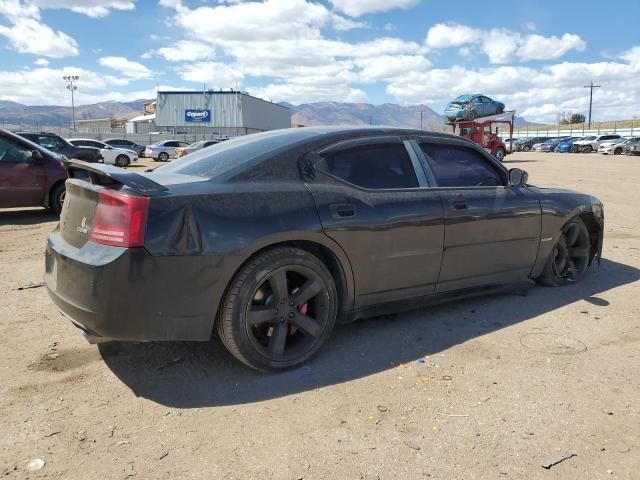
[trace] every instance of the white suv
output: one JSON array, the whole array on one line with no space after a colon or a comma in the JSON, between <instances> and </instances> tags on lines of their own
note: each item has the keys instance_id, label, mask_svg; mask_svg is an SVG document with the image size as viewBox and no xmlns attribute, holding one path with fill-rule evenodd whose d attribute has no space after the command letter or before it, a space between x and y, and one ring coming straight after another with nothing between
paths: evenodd
<instances>
[{"instance_id":1,"label":"white suv","mask_svg":"<svg viewBox=\"0 0 640 480\"><path fill-rule=\"evenodd\" d=\"M586 153L597 151L599 147L601 142L612 140L620 139L622 136L615 134L606 134L608 135L588 136L581 140L574 142L574 146L577 146L578 151Z\"/></svg>"}]
</instances>

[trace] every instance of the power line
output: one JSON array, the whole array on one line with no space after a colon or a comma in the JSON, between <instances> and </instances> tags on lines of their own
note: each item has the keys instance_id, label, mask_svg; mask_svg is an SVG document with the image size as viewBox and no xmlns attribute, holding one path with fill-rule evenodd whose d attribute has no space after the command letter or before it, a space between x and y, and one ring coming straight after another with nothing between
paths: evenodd
<instances>
[{"instance_id":1,"label":"power line","mask_svg":"<svg viewBox=\"0 0 640 480\"><path fill-rule=\"evenodd\" d=\"M591 85L584 86L584 88L590 88L590 98L589 109L588 126L589 130L591 128L592 110L593 89L595 88L599 88L602 86L598 85L594 85L593 81L589 84Z\"/></svg>"}]
</instances>

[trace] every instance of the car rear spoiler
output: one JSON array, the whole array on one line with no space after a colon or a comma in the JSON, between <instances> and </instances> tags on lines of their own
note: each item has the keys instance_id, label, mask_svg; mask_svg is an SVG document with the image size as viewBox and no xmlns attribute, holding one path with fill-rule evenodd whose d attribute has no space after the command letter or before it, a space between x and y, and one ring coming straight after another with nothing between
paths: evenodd
<instances>
[{"instance_id":1,"label":"car rear spoiler","mask_svg":"<svg viewBox=\"0 0 640 480\"><path fill-rule=\"evenodd\" d=\"M148 178L137 173L129 172L114 166L97 163L89 163L84 161L73 159L64 159L63 164L69 173L69 178L77 178L86 179L86 175L78 174L80 172L87 172L91 183L100 185L111 184L121 184L138 193L147 195L162 192L168 190L165 186L159 184Z\"/></svg>"}]
</instances>

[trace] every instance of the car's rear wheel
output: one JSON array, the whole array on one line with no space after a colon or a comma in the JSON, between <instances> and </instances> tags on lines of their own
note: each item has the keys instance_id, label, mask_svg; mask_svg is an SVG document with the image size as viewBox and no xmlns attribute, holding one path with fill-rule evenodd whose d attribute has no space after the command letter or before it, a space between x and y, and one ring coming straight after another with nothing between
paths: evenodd
<instances>
[{"instance_id":1,"label":"car's rear wheel","mask_svg":"<svg viewBox=\"0 0 640 480\"><path fill-rule=\"evenodd\" d=\"M66 194L65 184L62 182L55 186L52 190L50 194L50 206L52 210L57 214L55 215L60 215L62 210Z\"/></svg>"},{"instance_id":2,"label":"car's rear wheel","mask_svg":"<svg viewBox=\"0 0 640 480\"><path fill-rule=\"evenodd\" d=\"M331 333L337 314L337 294L335 285L330 273L319 259L306 251L289 247L281 247L266 251L253 259L238 273L230 286L217 321L218 334L227 349L238 359L253 368L260 370L280 370L294 367L302 363L319 350Z\"/></svg>"},{"instance_id":3,"label":"car's rear wheel","mask_svg":"<svg viewBox=\"0 0 640 480\"><path fill-rule=\"evenodd\" d=\"M126 155L122 154L116 157L115 162L116 166L123 168L127 167L130 162L129 158Z\"/></svg>"},{"instance_id":4,"label":"car's rear wheel","mask_svg":"<svg viewBox=\"0 0 640 480\"><path fill-rule=\"evenodd\" d=\"M165 152L161 152L158 156L159 161L165 162L168 161L169 157L169 155Z\"/></svg>"},{"instance_id":5,"label":"car's rear wheel","mask_svg":"<svg viewBox=\"0 0 640 480\"><path fill-rule=\"evenodd\" d=\"M497 149L494 155L496 159L500 161L501 162L503 161L506 154L506 153L505 149L500 147L500 148Z\"/></svg>"},{"instance_id":6,"label":"car's rear wheel","mask_svg":"<svg viewBox=\"0 0 640 480\"><path fill-rule=\"evenodd\" d=\"M579 217L575 217L566 223L562 229L545 267L538 280L542 284L550 286L562 286L580 281L584 275L588 267L591 248L589 231L584 223Z\"/></svg>"}]
</instances>

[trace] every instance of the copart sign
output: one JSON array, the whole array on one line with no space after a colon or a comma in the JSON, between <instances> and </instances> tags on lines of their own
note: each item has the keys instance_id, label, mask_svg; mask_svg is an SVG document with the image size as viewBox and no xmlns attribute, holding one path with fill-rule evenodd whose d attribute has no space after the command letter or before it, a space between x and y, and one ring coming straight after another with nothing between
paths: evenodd
<instances>
[{"instance_id":1,"label":"copart sign","mask_svg":"<svg viewBox=\"0 0 640 480\"><path fill-rule=\"evenodd\" d=\"M207 123L211 121L211 110L187 109L185 112L185 122L202 123Z\"/></svg>"}]
</instances>

